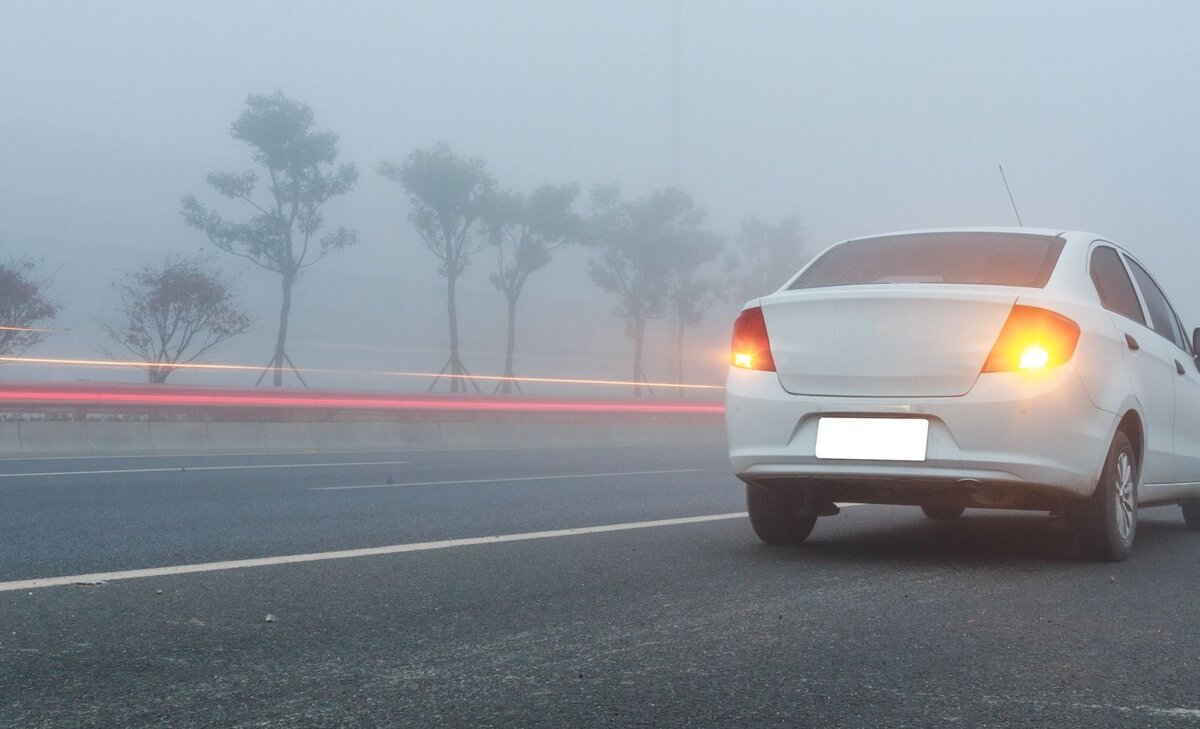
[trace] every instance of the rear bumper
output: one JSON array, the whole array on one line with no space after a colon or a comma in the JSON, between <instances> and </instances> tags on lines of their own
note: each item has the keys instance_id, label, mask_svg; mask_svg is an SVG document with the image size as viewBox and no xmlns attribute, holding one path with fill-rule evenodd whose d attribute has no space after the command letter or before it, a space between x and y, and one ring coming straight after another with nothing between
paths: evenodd
<instances>
[{"instance_id":1,"label":"rear bumper","mask_svg":"<svg viewBox=\"0 0 1200 729\"><path fill-rule=\"evenodd\" d=\"M887 503L923 503L937 497L957 498L969 505L1039 508L1046 503L1089 496L1093 491L1119 418L1094 406L1074 368L1068 365L1040 372L989 373L981 376L968 394L959 397L897 398L798 396L785 392L775 373L731 368L727 383L726 423L731 463L737 476L748 483L769 483L821 490L822 497ZM880 415L922 417L931 421L925 462L817 460L814 450L820 416Z\"/></svg>"}]
</instances>

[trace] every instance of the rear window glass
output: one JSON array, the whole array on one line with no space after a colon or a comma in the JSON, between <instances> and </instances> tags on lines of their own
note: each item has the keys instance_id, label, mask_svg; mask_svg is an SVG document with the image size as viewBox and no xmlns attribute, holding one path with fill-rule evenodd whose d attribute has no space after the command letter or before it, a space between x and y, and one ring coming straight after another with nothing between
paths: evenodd
<instances>
[{"instance_id":1,"label":"rear window glass","mask_svg":"<svg viewBox=\"0 0 1200 729\"><path fill-rule=\"evenodd\" d=\"M1003 233L961 233L950 232L888 236L851 241L836 246L817 259L789 288L800 289L853 285L911 283L977 284L1041 288L1045 286L1062 250L1064 239L1051 236Z\"/></svg>"}]
</instances>

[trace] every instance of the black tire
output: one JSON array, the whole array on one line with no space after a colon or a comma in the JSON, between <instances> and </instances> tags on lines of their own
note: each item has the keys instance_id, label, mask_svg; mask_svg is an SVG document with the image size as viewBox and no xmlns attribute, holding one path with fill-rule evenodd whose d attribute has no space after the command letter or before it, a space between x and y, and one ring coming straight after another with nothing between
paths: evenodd
<instances>
[{"instance_id":1,"label":"black tire","mask_svg":"<svg viewBox=\"0 0 1200 729\"><path fill-rule=\"evenodd\" d=\"M1123 432L1118 431L1111 446L1095 491L1091 497L1077 505L1074 511L1075 531L1085 557L1096 561L1121 561L1129 556L1136 536L1137 522L1137 494L1140 477L1140 467L1132 443Z\"/></svg>"},{"instance_id":2,"label":"black tire","mask_svg":"<svg viewBox=\"0 0 1200 729\"><path fill-rule=\"evenodd\" d=\"M751 524L757 536L764 542L771 545L797 545L803 543L812 531L815 525L817 517L813 510L807 509L801 495L788 487L772 488L747 484L747 504Z\"/></svg>"},{"instance_id":3,"label":"black tire","mask_svg":"<svg viewBox=\"0 0 1200 729\"><path fill-rule=\"evenodd\" d=\"M1184 520L1187 526L1193 530L1200 530L1200 499L1192 499L1181 504Z\"/></svg>"},{"instance_id":4,"label":"black tire","mask_svg":"<svg viewBox=\"0 0 1200 729\"><path fill-rule=\"evenodd\" d=\"M942 520L951 520L959 517L965 512L965 507L961 506L933 505L922 505L921 509L925 516L931 519Z\"/></svg>"}]
</instances>

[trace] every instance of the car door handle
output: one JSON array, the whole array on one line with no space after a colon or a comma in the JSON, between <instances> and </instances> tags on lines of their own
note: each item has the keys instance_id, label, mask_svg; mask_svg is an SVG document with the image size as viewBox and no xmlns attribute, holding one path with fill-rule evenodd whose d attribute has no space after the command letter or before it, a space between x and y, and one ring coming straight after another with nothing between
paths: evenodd
<instances>
[{"instance_id":1,"label":"car door handle","mask_svg":"<svg viewBox=\"0 0 1200 729\"><path fill-rule=\"evenodd\" d=\"M1184 375L1186 371L1182 363L1177 360L1174 361L1177 374L1180 375Z\"/></svg>"},{"instance_id":2,"label":"car door handle","mask_svg":"<svg viewBox=\"0 0 1200 729\"><path fill-rule=\"evenodd\" d=\"M1133 351L1136 351L1140 349L1140 347L1136 339L1130 334L1126 333L1125 336L1125 340L1128 348Z\"/></svg>"}]
</instances>

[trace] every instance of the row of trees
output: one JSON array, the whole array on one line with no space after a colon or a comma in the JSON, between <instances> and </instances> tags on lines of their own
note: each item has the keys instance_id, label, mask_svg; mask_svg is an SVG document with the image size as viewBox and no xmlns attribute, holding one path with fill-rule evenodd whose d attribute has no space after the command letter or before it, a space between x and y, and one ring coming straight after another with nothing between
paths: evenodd
<instances>
[{"instance_id":1,"label":"row of trees","mask_svg":"<svg viewBox=\"0 0 1200 729\"><path fill-rule=\"evenodd\" d=\"M145 364L150 383L163 383L173 371L196 361L222 342L245 331L252 322L234 304L229 280L213 269L203 256L190 259L170 258L162 266L148 266L121 276L113 285L119 300L113 312L94 321L108 335L112 345L100 347L104 354L115 359L114 350L123 350ZM10 358L19 356L53 332L49 327L58 313L60 306L48 298L49 277L37 273L36 261L27 259L0 264L0 322L0 357Z\"/></svg>"},{"instance_id":2,"label":"row of trees","mask_svg":"<svg viewBox=\"0 0 1200 729\"><path fill-rule=\"evenodd\" d=\"M507 344L504 377L512 379L518 301L529 278L551 263L553 251L565 245L580 245L589 250L588 271L593 283L617 298L614 314L624 322L626 334L633 340L633 379L635 395L647 380L642 365L647 322L674 315L677 381L684 383L684 341L687 328L699 326L710 308L721 299L743 301L770 291L804 262L804 230L796 217L771 225L750 218L730 245L705 227L705 211L682 189L665 188L638 199L625 199L617 186L602 186L592 190L590 215L582 216L573 210L580 191L577 184L543 185L528 195L501 190L481 159L458 157L445 143L413 152L401 163L383 161L378 173L402 187L412 205L409 218L427 249L439 259L446 286L450 349L447 366L452 391L458 389L467 370L460 358L456 295L457 281L475 255L493 246L499 267L489 280L505 297L507 308ZM500 390L508 392L514 382L505 379Z\"/></svg>"},{"instance_id":3,"label":"row of trees","mask_svg":"<svg viewBox=\"0 0 1200 729\"><path fill-rule=\"evenodd\" d=\"M550 264L557 249L570 245L586 249L591 281L616 299L615 311L633 342L633 381L647 382L642 363L648 321L674 316L677 380L684 382L684 340L687 329L702 324L707 311L719 300L743 301L770 290L802 264L804 236L799 220L791 217L773 225L749 219L730 243L706 228L705 211L684 191L667 187L637 199L627 199L615 185L593 189L588 214L575 211L581 189L576 184L544 185L527 194L501 188L481 159L457 156L446 144L415 150L400 162L382 161L375 171L399 187L410 203L409 219L426 249L438 259L445 284L450 349L444 368L452 392L466 388L470 374L461 357L457 303L457 283L475 257L490 248L497 263L489 281L505 298L507 313L507 343L502 391L511 391L519 301L530 277ZM281 304L274 352L270 364L275 386L282 385L286 368L294 368L286 349L294 285L302 273L326 256L358 242L354 230L326 225L323 210L329 201L352 190L360 177L354 164L339 163L338 135L317 129L311 108L278 92L252 96L231 128L232 137L249 145L259 170L211 173L206 180L216 193L245 207L247 216L233 220L190 194L182 199L185 224L202 231L215 247L279 276ZM194 361L215 345L243 331L249 322L230 302L228 282L196 260L173 260L162 268L142 270L120 283L119 319L100 322L113 340L149 363L150 380L163 382L176 364Z\"/></svg>"}]
</instances>

